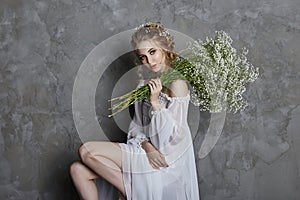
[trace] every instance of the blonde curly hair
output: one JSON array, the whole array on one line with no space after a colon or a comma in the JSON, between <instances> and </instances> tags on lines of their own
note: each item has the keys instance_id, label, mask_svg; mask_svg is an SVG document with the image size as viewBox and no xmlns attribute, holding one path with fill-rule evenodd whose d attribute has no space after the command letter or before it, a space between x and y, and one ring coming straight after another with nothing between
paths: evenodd
<instances>
[{"instance_id":1,"label":"blonde curly hair","mask_svg":"<svg viewBox=\"0 0 300 200\"><path fill-rule=\"evenodd\" d=\"M131 38L131 44L134 49L134 50L137 55L137 45L141 42L145 40L150 40L157 44L157 45L161 47L166 56L166 64L170 66L171 66L172 62L176 60L176 55L173 51L175 46L174 37L170 35L170 34L163 26L160 22L154 22L156 23L149 22L148 23L140 25L133 34ZM139 59L137 57L135 61L135 63L140 66L138 66L138 68L137 73L140 79L143 79L142 70L142 66Z\"/></svg>"}]
</instances>

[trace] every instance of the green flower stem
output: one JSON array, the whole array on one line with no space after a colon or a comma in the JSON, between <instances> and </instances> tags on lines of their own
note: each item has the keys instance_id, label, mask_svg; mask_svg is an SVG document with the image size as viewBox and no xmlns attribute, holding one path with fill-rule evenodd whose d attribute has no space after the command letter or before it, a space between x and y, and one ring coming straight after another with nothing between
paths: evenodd
<instances>
[{"instance_id":1,"label":"green flower stem","mask_svg":"<svg viewBox=\"0 0 300 200\"><path fill-rule=\"evenodd\" d=\"M138 101L142 100L146 98L149 98L150 94L150 89L148 85L144 85L129 92L119 97L113 98L108 101L121 101L110 108L108 109L114 111L111 115L108 116L110 117L122 111L131 105ZM164 87L169 83L180 78L181 79L185 79L185 77L181 75L180 71L176 71L178 70L182 70L186 62L187 61L180 61L172 70L172 68L166 72L162 73L159 78L160 78L163 86Z\"/></svg>"}]
</instances>

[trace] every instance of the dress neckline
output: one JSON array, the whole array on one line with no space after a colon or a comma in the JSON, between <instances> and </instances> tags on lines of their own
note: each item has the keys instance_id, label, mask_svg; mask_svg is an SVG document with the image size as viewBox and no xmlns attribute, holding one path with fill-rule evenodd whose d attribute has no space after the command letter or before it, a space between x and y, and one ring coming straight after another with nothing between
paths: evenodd
<instances>
[{"instance_id":1,"label":"dress neckline","mask_svg":"<svg viewBox=\"0 0 300 200\"><path fill-rule=\"evenodd\" d=\"M170 101L183 100L189 100L190 98L190 90L188 90L188 94L186 96L176 97L171 97L167 94L166 93L161 91L159 95L166 98L166 99ZM140 84L144 85L145 84L145 80L143 79L139 81L142 81L138 84Z\"/></svg>"},{"instance_id":2,"label":"dress neckline","mask_svg":"<svg viewBox=\"0 0 300 200\"><path fill-rule=\"evenodd\" d=\"M188 90L188 94L185 96L175 97L171 97L167 94L163 92L160 92L160 95L164 97L169 100L183 100L191 98L190 97L190 90Z\"/></svg>"}]
</instances>

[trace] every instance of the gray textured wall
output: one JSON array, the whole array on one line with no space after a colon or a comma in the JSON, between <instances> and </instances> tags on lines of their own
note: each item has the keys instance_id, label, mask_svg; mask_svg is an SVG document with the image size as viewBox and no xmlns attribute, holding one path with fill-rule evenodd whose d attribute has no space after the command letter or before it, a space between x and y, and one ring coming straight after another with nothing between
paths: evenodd
<instances>
[{"instance_id":1,"label":"gray textured wall","mask_svg":"<svg viewBox=\"0 0 300 200\"><path fill-rule=\"evenodd\" d=\"M149 20L154 21L160 20L166 27L182 32L194 38L203 38L222 28L231 35L236 47L246 46L250 49L249 60L260 68L261 75L257 81L249 86L245 96L250 103L249 107L241 113L227 115L225 127L221 137L212 152L204 159L196 159L202 200L219 200L223 199L234 200L295 200L300 198L300 138L299 133L300 123L300 68L300 0L206 0L192 1L182 0L126 1L68 0L0 0L0 7L0 199L77 199L76 193L69 176L68 169L71 162L78 159L77 150L81 142L78 136L73 122L71 106L73 84L78 68L88 53L98 44L112 35L132 28ZM195 150L198 151L201 137L196 137Z\"/></svg>"}]
</instances>

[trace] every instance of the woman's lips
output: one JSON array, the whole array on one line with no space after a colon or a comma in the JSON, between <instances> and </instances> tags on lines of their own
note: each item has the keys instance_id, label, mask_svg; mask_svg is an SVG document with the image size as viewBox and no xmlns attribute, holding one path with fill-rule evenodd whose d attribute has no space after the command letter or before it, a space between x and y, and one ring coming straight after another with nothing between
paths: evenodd
<instances>
[{"instance_id":1,"label":"woman's lips","mask_svg":"<svg viewBox=\"0 0 300 200\"><path fill-rule=\"evenodd\" d=\"M155 67L158 65L154 64L156 65L151 65L151 69L157 68Z\"/></svg>"}]
</instances>

